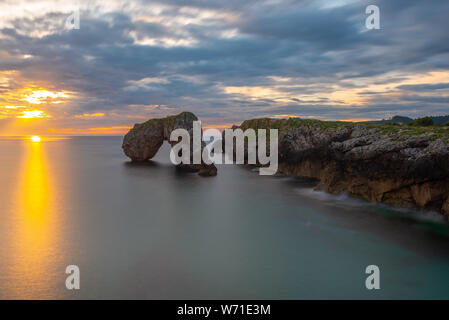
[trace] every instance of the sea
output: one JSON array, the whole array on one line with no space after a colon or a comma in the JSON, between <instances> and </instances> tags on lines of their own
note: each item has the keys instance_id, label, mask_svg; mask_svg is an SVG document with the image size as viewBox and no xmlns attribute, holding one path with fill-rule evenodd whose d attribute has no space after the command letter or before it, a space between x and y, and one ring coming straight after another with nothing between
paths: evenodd
<instances>
[{"instance_id":1,"label":"sea","mask_svg":"<svg viewBox=\"0 0 449 320\"><path fill-rule=\"evenodd\" d=\"M132 163L123 153L121 136L86 136L82 137L42 137L38 142L25 137L0 137L0 181L2 185L0 199L0 299L449 299L449 224L440 213L391 207L341 195L331 195L313 189L317 182L278 175L262 177L255 168L238 165L218 165L217 177L204 177L178 170L169 161L169 146L165 143L153 159L145 163ZM79 272L79 289L70 288L66 282L72 276L70 266L75 266ZM375 266L378 289L366 285L373 279L370 266Z\"/></svg>"}]
</instances>

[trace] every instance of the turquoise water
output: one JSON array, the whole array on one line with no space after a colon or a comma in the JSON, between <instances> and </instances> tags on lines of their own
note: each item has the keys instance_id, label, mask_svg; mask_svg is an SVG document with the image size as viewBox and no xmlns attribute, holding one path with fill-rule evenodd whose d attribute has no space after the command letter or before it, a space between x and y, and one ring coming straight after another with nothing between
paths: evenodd
<instances>
[{"instance_id":1,"label":"turquoise water","mask_svg":"<svg viewBox=\"0 0 449 320\"><path fill-rule=\"evenodd\" d=\"M143 165L131 164L121 151L121 137L76 137L63 139L44 139L39 143L21 139L1 139L0 178L4 186L0 201L0 298L75 299L129 298L146 299L383 299L449 299L449 227L438 214L426 213L424 220L409 218L418 212L399 211L342 196L332 196L311 190L314 183L286 177L261 176L248 168L227 165L219 166L218 177L202 178L194 174L177 172L168 160L168 147L164 146L153 161ZM81 290L70 291L65 288L65 267L73 264L79 266L81 273ZM380 267L380 290L366 290L365 285L365 267L373 264Z\"/></svg>"}]
</instances>

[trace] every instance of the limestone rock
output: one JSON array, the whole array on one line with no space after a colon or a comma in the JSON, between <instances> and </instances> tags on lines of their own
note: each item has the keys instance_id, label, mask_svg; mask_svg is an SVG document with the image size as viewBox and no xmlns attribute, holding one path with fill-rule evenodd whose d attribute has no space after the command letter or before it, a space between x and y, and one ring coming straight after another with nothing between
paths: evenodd
<instances>
[{"instance_id":1,"label":"limestone rock","mask_svg":"<svg viewBox=\"0 0 449 320\"><path fill-rule=\"evenodd\" d=\"M239 128L268 129L279 129L279 171L290 176L316 179L320 181L317 188L332 193L340 193L345 192L357 197L361 197L374 202L383 202L399 206L415 207L436 210L449 215L449 130L442 128L419 128L407 126L375 125L357 123L333 122L293 118L287 120L271 119L257 119L244 121Z\"/></svg>"},{"instance_id":2,"label":"limestone rock","mask_svg":"<svg viewBox=\"0 0 449 320\"><path fill-rule=\"evenodd\" d=\"M168 141L173 147L177 142L170 141L170 135L173 130L180 128L187 130L190 134L192 140L193 138L193 122L199 120L194 114L189 112L182 112L180 114L163 118L151 119L143 123L135 125L124 137L122 148L126 156L135 161L147 161L155 156L164 141ZM201 176L213 175L217 175L217 170L214 164L208 165L204 163L200 164L185 164L179 165L180 169L188 170L198 172ZM204 142L201 146L204 147Z\"/></svg>"},{"instance_id":3,"label":"limestone rock","mask_svg":"<svg viewBox=\"0 0 449 320\"><path fill-rule=\"evenodd\" d=\"M449 219L449 196L443 205L442 210L442 211Z\"/></svg>"}]
</instances>

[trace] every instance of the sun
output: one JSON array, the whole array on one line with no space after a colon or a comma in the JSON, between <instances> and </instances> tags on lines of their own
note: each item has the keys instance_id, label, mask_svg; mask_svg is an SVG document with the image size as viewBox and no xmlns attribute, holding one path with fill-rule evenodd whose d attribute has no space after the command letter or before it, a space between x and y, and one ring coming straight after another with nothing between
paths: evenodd
<instances>
[{"instance_id":1,"label":"sun","mask_svg":"<svg viewBox=\"0 0 449 320\"><path fill-rule=\"evenodd\" d=\"M31 141L36 142L40 142L41 140L42 139L38 136L33 136L29 139L31 139Z\"/></svg>"}]
</instances>

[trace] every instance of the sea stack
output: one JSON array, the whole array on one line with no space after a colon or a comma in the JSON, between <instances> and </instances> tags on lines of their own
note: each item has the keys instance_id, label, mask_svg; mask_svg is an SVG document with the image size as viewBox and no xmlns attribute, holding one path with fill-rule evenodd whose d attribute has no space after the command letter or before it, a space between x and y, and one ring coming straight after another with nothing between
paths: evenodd
<instances>
[{"instance_id":1,"label":"sea stack","mask_svg":"<svg viewBox=\"0 0 449 320\"><path fill-rule=\"evenodd\" d=\"M147 161L155 156L164 141L168 141L173 147L177 142L170 141L170 135L173 130L181 128L189 132L191 137L193 137L193 122L199 120L192 112L183 112L177 115L160 118L151 119L143 123L135 125L124 137L122 148L125 154L133 161ZM214 164L209 164L202 163L200 164L184 164L177 166L181 169L198 172L200 176L215 176L217 173L217 169ZM205 147L204 142L201 147Z\"/></svg>"}]
</instances>

